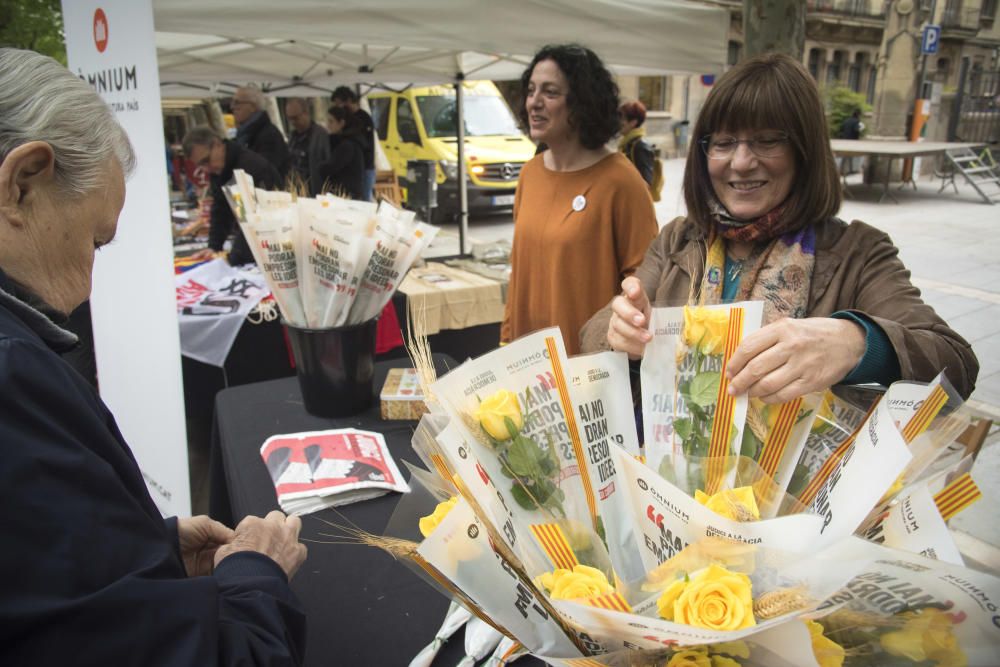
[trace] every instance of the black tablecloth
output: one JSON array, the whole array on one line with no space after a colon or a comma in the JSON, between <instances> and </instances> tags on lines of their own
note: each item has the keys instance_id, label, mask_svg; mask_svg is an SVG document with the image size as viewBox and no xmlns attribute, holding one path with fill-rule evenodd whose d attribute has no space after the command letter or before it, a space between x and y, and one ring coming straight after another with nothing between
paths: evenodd
<instances>
[{"instance_id":1,"label":"black tablecloth","mask_svg":"<svg viewBox=\"0 0 1000 667\"><path fill-rule=\"evenodd\" d=\"M307 610L309 628L306 664L312 666L405 666L420 649L432 640L448 608L448 599L399 562L373 547L307 543L309 556L291 584ZM420 462L409 444L415 422L381 421L377 402L369 411L351 418L331 419L315 417L304 411L297 379L293 377L230 388L217 394L214 435L211 515L228 523L248 515L262 516L279 507L272 482L258 451L270 435L349 427L383 433L394 459ZM336 533L322 520L354 524L369 532L381 535L400 496L392 493L376 499L304 516L302 538L326 540L320 533ZM444 647L435 665L455 665L464 654L461 631ZM376 363L374 386L378 393L390 367L410 366L408 359ZM434 355L439 372L456 365L448 356Z\"/></svg>"}]
</instances>

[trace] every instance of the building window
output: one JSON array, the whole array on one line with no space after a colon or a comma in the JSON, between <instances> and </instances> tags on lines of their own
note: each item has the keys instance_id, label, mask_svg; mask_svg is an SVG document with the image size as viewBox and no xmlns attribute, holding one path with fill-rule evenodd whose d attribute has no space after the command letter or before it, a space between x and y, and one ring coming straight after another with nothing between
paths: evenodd
<instances>
[{"instance_id":1,"label":"building window","mask_svg":"<svg viewBox=\"0 0 1000 667\"><path fill-rule=\"evenodd\" d=\"M982 0L982 3L980 11L980 20L985 23L992 23L995 19L997 7L997 0Z\"/></svg>"},{"instance_id":2,"label":"building window","mask_svg":"<svg viewBox=\"0 0 1000 667\"><path fill-rule=\"evenodd\" d=\"M866 100L868 104L874 104L877 75L877 69L874 65L870 67L867 90Z\"/></svg>"},{"instance_id":3,"label":"building window","mask_svg":"<svg viewBox=\"0 0 1000 667\"><path fill-rule=\"evenodd\" d=\"M670 102L670 87L668 84L669 78L662 76L640 76L638 81L639 87L638 98L645 106L647 110L654 111L662 111L668 109Z\"/></svg>"},{"instance_id":4,"label":"building window","mask_svg":"<svg viewBox=\"0 0 1000 667\"><path fill-rule=\"evenodd\" d=\"M741 54L742 46L739 42L730 40L728 44L727 64L731 67L735 65L739 62Z\"/></svg>"},{"instance_id":5,"label":"building window","mask_svg":"<svg viewBox=\"0 0 1000 667\"><path fill-rule=\"evenodd\" d=\"M821 50L817 48L814 48L809 50L808 63L808 70L814 79L814 80L818 81L819 77L819 69L821 58Z\"/></svg>"},{"instance_id":6,"label":"building window","mask_svg":"<svg viewBox=\"0 0 1000 667\"><path fill-rule=\"evenodd\" d=\"M861 78L865 68L866 53L858 52L855 57L849 68L848 75L848 87L855 92L861 92Z\"/></svg>"},{"instance_id":7,"label":"building window","mask_svg":"<svg viewBox=\"0 0 1000 667\"><path fill-rule=\"evenodd\" d=\"M844 51L835 51L834 54L833 60L828 64L826 80L828 84L836 85L840 82L842 73L844 57Z\"/></svg>"}]
</instances>

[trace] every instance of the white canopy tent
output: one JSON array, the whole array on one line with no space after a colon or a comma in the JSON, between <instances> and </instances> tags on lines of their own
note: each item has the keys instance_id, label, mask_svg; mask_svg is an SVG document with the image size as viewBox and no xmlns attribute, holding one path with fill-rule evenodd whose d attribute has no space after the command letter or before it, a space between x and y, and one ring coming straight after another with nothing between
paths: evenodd
<instances>
[{"instance_id":1,"label":"white canopy tent","mask_svg":"<svg viewBox=\"0 0 1000 667\"><path fill-rule=\"evenodd\" d=\"M617 74L719 73L726 63L729 14L723 8L679 0L373 0L334 2L327 0L288 0L278 3L255 0L154 0L154 19L162 96L225 95L251 80L275 95L327 95L336 85L360 83L440 83L476 79L517 79L539 47L547 43L579 42L594 50ZM463 123L458 123L459 183L465 186ZM467 205L462 186L461 252L467 227ZM461 86L457 86L457 103L461 114Z\"/></svg>"}]
</instances>

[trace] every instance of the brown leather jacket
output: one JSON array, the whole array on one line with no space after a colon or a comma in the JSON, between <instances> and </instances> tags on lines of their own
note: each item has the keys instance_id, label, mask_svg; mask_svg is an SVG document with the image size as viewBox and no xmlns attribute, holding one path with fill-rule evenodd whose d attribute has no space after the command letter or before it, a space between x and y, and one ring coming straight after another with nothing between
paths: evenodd
<instances>
[{"instance_id":1,"label":"brown leather jacket","mask_svg":"<svg viewBox=\"0 0 1000 667\"><path fill-rule=\"evenodd\" d=\"M824 317L838 311L853 311L868 316L885 331L898 357L903 380L931 381L941 369L965 399L972 393L980 366L969 344L946 324L920 297L920 291L910 283L910 274L898 257L898 251L887 234L860 221L848 224L836 218L816 225L816 261L810 289L808 312L811 317ZM701 281L705 263L706 245L702 228L680 216L664 227L649 248L642 263L635 272L654 306L674 306L686 304ZM581 330L581 347L584 352L610 349L606 338L611 312L609 303L589 320Z\"/></svg>"}]
</instances>

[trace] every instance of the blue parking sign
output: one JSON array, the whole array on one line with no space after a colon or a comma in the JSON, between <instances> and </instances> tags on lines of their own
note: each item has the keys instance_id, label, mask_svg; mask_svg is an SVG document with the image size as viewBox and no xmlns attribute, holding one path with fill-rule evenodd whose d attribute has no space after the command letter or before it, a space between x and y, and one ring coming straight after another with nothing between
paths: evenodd
<instances>
[{"instance_id":1,"label":"blue parking sign","mask_svg":"<svg viewBox=\"0 0 1000 667\"><path fill-rule=\"evenodd\" d=\"M926 55L937 54L939 46L941 27L937 25L927 25L924 29L922 39L921 53Z\"/></svg>"}]
</instances>

